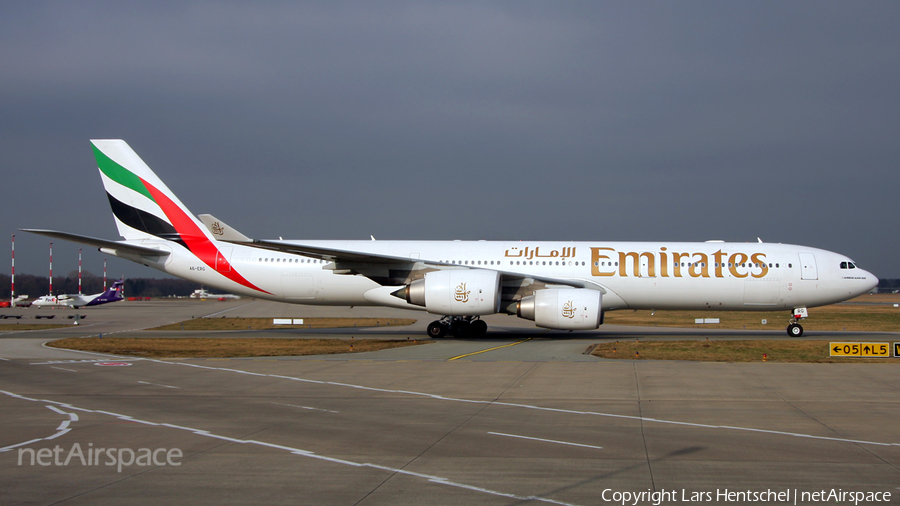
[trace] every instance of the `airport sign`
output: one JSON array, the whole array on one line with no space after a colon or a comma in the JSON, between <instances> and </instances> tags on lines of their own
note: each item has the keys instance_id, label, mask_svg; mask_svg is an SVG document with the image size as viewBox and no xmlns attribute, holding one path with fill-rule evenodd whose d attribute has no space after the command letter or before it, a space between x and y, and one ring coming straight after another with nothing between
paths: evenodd
<instances>
[{"instance_id":1,"label":"airport sign","mask_svg":"<svg viewBox=\"0 0 900 506\"><path fill-rule=\"evenodd\" d=\"M863 342L837 343L833 342L829 344L830 356L847 357L878 358L891 358L890 348L888 343L867 343ZM900 343L894 343L894 357L898 356L899 347Z\"/></svg>"}]
</instances>

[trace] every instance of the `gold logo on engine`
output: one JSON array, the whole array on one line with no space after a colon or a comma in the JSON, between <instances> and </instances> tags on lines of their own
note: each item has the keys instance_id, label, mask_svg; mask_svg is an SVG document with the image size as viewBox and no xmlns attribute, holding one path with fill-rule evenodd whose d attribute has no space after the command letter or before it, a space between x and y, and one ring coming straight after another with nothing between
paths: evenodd
<instances>
[{"instance_id":1,"label":"gold logo on engine","mask_svg":"<svg viewBox=\"0 0 900 506\"><path fill-rule=\"evenodd\" d=\"M466 290L466 283L462 283L456 287L455 294L455 301L464 303L468 302L469 296L471 292Z\"/></svg>"},{"instance_id":2,"label":"gold logo on engine","mask_svg":"<svg viewBox=\"0 0 900 506\"><path fill-rule=\"evenodd\" d=\"M563 306L562 312L562 316L569 318L574 318L576 312L573 301L569 299Z\"/></svg>"}]
</instances>

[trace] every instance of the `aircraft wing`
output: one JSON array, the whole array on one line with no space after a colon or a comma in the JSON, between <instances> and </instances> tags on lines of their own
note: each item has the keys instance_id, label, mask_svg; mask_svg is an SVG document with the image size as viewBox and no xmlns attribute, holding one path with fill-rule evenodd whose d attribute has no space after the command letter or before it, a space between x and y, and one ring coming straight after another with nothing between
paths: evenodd
<instances>
[{"instance_id":1,"label":"aircraft wing","mask_svg":"<svg viewBox=\"0 0 900 506\"><path fill-rule=\"evenodd\" d=\"M112 249L137 255L144 255L161 257L169 255L169 252L157 249L121 242L107 240L63 232L50 230L36 229L19 229L26 232L74 242L102 248Z\"/></svg>"},{"instance_id":2,"label":"aircraft wing","mask_svg":"<svg viewBox=\"0 0 900 506\"><path fill-rule=\"evenodd\" d=\"M335 249L301 244L285 241L253 240L252 243L244 243L258 248L297 254L332 262L359 262L381 264L413 263L419 260L402 257L364 253L356 251Z\"/></svg>"},{"instance_id":3,"label":"aircraft wing","mask_svg":"<svg viewBox=\"0 0 900 506\"><path fill-rule=\"evenodd\" d=\"M296 254L332 262L332 265L327 267L341 274L359 274L370 278L382 284L389 285L406 284L430 271L450 269L481 269L498 271L506 281L517 281L523 286L535 284L568 286L578 288L587 288L607 292L603 287L589 280L558 278L529 275L484 267L467 266L417 259L347 250L335 249L287 241L255 240L251 242L236 242L262 249Z\"/></svg>"}]
</instances>

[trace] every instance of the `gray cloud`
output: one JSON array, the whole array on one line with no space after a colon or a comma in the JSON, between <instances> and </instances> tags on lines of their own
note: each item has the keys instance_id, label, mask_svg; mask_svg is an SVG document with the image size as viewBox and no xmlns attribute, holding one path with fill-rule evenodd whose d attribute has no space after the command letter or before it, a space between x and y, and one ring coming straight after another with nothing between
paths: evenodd
<instances>
[{"instance_id":1,"label":"gray cloud","mask_svg":"<svg viewBox=\"0 0 900 506\"><path fill-rule=\"evenodd\" d=\"M743 240L799 243L844 252L881 277L900 277L892 258L896 250L898 162L899 7L894 3L627 3L453 2L427 3L161 2L37 2L8 6L0 21L0 162L5 169L3 211L9 234L19 227L48 227L113 239L115 232L87 139L124 137L195 213L210 212L254 237L424 239ZM20 235L19 271L44 273L46 240ZM116 260L116 267L132 276L153 275L153 271ZM60 246L59 261L75 265L74 248Z\"/></svg>"}]
</instances>

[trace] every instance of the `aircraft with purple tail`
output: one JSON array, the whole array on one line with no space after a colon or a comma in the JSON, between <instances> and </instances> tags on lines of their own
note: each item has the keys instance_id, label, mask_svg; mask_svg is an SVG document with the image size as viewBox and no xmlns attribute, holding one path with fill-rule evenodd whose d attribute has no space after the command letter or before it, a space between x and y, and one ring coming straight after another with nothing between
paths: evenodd
<instances>
[{"instance_id":1,"label":"aircraft with purple tail","mask_svg":"<svg viewBox=\"0 0 900 506\"><path fill-rule=\"evenodd\" d=\"M124 279L115 281L111 287L105 291L97 294L89 295L78 294L70 295L50 295L42 296L32 302L31 306L40 307L71 307L77 309L83 307L94 306L123 300Z\"/></svg>"}]
</instances>

